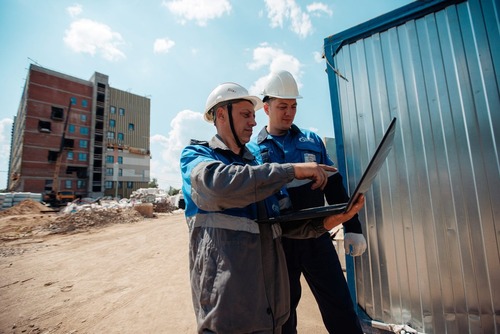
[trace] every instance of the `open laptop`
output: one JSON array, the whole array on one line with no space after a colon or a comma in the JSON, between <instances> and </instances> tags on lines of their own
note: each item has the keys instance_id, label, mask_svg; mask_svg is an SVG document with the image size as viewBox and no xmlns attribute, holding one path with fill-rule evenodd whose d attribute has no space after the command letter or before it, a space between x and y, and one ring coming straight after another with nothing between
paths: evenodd
<instances>
[{"instance_id":1,"label":"open laptop","mask_svg":"<svg viewBox=\"0 0 500 334\"><path fill-rule=\"evenodd\" d=\"M346 203L309 208L295 211L291 211L285 214L276 217L272 217L257 221L260 223L273 223L308 219L324 217L335 214L349 211L359 195L367 192L393 146L396 126L396 118L393 118L383 137L370 161L361 178L348 202Z\"/></svg>"}]
</instances>

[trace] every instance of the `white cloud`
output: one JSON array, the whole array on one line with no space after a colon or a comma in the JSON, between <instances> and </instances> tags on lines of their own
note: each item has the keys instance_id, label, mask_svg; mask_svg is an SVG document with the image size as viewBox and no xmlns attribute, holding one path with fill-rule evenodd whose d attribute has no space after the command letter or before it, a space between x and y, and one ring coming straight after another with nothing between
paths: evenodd
<instances>
[{"instance_id":1,"label":"white cloud","mask_svg":"<svg viewBox=\"0 0 500 334\"><path fill-rule=\"evenodd\" d=\"M167 38L159 38L155 40L154 45L154 53L159 54L163 54L168 53L173 46L175 46L175 42Z\"/></svg>"},{"instance_id":2,"label":"white cloud","mask_svg":"<svg viewBox=\"0 0 500 334\"><path fill-rule=\"evenodd\" d=\"M319 63L323 63L323 53L315 51L314 53L313 51L313 57L315 61L315 62Z\"/></svg>"},{"instance_id":3,"label":"white cloud","mask_svg":"<svg viewBox=\"0 0 500 334\"><path fill-rule=\"evenodd\" d=\"M83 8L82 5L78 4L76 4L72 6L66 8L66 10L71 17L73 18L78 16L83 12Z\"/></svg>"},{"instance_id":4,"label":"white cloud","mask_svg":"<svg viewBox=\"0 0 500 334\"><path fill-rule=\"evenodd\" d=\"M172 120L170 124L170 130L166 136L158 134L151 137L151 149L153 158L151 162L151 178L157 178L161 188L168 189L169 185L175 188L180 188L182 182L180 174L179 160L182 149L189 144L190 139L204 140L209 141L215 134L215 128L213 124L204 121L202 113L196 112L189 110L183 110L176 115Z\"/></svg>"},{"instance_id":5,"label":"white cloud","mask_svg":"<svg viewBox=\"0 0 500 334\"><path fill-rule=\"evenodd\" d=\"M7 175L10 152L11 138L13 119L7 118L3 118L5 119L0 120L0 156L5 157L0 160L0 189L6 189L6 182L8 175Z\"/></svg>"},{"instance_id":6,"label":"white cloud","mask_svg":"<svg viewBox=\"0 0 500 334\"><path fill-rule=\"evenodd\" d=\"M181 25L189 21L193 20L200 26L205 26L209 20L220 17L226 13L229 15L232 9L230 2L227 0L175 0L171 1L163 1L162 6L166 7L169 11L180 18Z\"/></svg>"},{"instance_id":7,"label":"white cloud","mask_svg":"<svg viewBox=\"0 0 500 334\"><path fill-rule=\"evenodd\" d=\"M112 61L118 60L126 58L124 53L118 47L123 44L123 40L120 34L112 31L110 27L104 24L87 19L80 19L71 23L71 27L65 32L64 42L75 52L80 53L87 53L93 56L97 53L107 60Z\"/></svg>"},{"instance_id":8,"label":"white cloud","mask_svg":"<svg viewBox=\"0 0 500 334\"><path fill-rule=\"evenodd\" d=\"M261 94L264 86L268 79L270 72L278 70L287 70L294 76L300 89L302 85L300 81L302 65L298 59L291 55L287 54L282 50L277 48L274 48L264 43L253 50L253 62L247 65L249 69L256 70L264 67L268 67L269 74L256 80L249 90L252 94Z\"/></svg>"},{"instance_id":9,"label":"white cloud","mask_svg":"<svg viewBox=\"0 0 500 334\"><path fill-rule=\"evenodd\" d=\"M295 0L265 0L268 13L268 17L271 21L271 27L275 28L278 27L282 28L285 21L290 21L290 29L300 37L304 38L311 34L313 30L312 24L309 15L303 11L296 3Z\"/></svg>"},{"instance_id":10,"label":"white cloud","mask_svg":"<svg viewBox=\"0 0 500 334\"><path fill-rule=\"evenodd\" d=\"M322 13L324 13L331 17L333 14L333 12L326 4L322 3L315 2L307 6L306 8L308 12L315 16L321 16Z\"/></svg>"}]
</instances>

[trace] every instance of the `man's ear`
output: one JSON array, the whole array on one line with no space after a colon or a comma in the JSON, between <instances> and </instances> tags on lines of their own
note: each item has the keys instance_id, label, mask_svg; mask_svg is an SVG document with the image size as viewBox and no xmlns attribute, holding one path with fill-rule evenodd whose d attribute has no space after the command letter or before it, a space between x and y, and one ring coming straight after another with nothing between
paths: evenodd
<instances>
[{"instance_id":1,"label":"man's ear","mask_svg":"<svg viewBox=\"0 0 500 334\"><path fill-rule=\"evenodd\" d=\"M225 116L224 111L226 110L222 107L218 107L216 111L216 119L223 121L224 121Z\"/></svg>"},{"instance_id":2,"label":"man's ear","mask_svg":"<svg viewBox=\"0 0 500 334\"><path fill-rule=\"evenodd\" d=\"M269 116L269 102L268 104L267 102L263 104L263 108L267 116L268 114Z\"/></svg>"}]
</instances>

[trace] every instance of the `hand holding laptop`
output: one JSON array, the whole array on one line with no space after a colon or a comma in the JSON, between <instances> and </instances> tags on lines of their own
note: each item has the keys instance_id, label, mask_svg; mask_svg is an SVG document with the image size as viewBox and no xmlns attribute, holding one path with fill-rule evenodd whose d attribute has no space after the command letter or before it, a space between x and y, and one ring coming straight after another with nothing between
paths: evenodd
<instances>
[{"instance_id":1,"label":"hand holding laptop","mask_svg":"<svg viewBox=\"0 0 500 334\"><path fill-rule=\"evenodd\" d=\"M324 218L323 223L325 229L330 230L339 225L340 225L349 220L363 208L365 202L365 198L363 194L359 194L353 204L347 212L335 213L331 215Z\"/></svg>"}]
</instances>

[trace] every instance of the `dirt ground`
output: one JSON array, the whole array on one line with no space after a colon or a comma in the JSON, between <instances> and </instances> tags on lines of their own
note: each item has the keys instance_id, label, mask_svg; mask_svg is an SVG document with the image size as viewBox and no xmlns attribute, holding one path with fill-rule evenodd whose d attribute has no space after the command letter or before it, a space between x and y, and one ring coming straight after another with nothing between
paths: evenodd
<instances>
[{"instance_id":1,"label":"dirt ground","mask_svg":"<svg viewBox=\"0 0 500 334\"><path fill-rule=\"evenodd\" d=\"M188 235L183 213L159 213L153 218L145 218L133 212L119 210L114 215L95 220L83 215L67 215L63 218L55 213L43 213L32 207L32 210L0 211L0 333L196 333L196 326L191 301L188 272ZM299 333L326 333L315 302L306 284L303 284L303 296L298 311Z\"/></svg>"}]
</instances>

